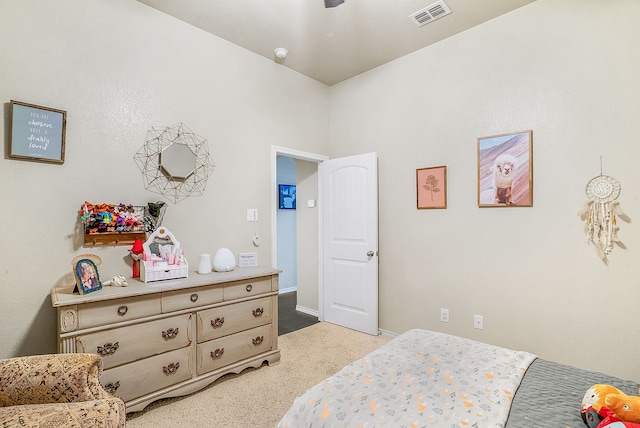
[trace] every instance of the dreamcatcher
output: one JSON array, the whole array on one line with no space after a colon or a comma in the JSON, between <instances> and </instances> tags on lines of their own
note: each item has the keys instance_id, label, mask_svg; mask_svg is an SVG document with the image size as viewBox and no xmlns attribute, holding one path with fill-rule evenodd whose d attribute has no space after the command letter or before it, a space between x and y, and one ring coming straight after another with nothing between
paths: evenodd
<instances>
[{"instance_id":1,"label":"dreamcatcher","mask_svg":"<svg viewBox=\"0 0 640 428\"><path fill-rule=\"evenodd\" d=\"M606 256L612 252L614 243L622 247L624 247L618 237L619 226L617 226L617 218L621 218L626 221L628 219L622 210L619 204L616 200L620 194L621 190L621 185L615 178L601 174L591 179L586 186L586 192L588 200L584 207L578 214L585 223L585 233L587 237L587 243L592 242L596 247L599 257L606 262Z\"/></svg>"}]
</instances>

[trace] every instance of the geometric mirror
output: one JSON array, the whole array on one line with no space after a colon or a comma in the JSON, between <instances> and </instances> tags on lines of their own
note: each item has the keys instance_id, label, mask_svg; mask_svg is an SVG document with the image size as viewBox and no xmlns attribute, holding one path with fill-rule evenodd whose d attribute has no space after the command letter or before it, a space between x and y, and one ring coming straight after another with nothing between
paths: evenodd
<instances>
[{"instance_id":1,"label":"geometric mirror","mask_svg":"<svg viewBox=\"0 0 640 428\"><path fill-rule=\"evenodd\" d=\"M171 202L176 203L187 197L203 194L208 178L213 171L214 164L209 155L207 140L193 133L183 123L168 127L154 127L148 131L147 138L144 145L136 154L134 158L142 173L145 189L162 195Z\"/></svg>"}]
</instances>

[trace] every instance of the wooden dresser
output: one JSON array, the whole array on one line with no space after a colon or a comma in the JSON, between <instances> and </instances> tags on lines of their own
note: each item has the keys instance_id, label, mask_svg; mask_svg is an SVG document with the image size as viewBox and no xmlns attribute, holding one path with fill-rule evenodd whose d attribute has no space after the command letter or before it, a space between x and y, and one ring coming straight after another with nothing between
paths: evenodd
<instances>
[{"instance_id":1,"label":"wooden dresser","mask_svg":"<svg viewBox=\"0 0 640 428\"><path fill-rule=\"evenodd\" d=\"M213 272L207 275L190 272L188 278L147 283L130 278L128 287L104 287L98 291L84 295L72 294L73 287L54 288L51 293L52 305L57 308L58 326L58 353L88 352L102 355L105 369L100 380L106 388L126 402L127 412L139 411L156 399L188 394L201 389L227 373L238 373L246 368L259 366L264 362L275 364L281 359L278 344L278 270L262 267L247 267L228 272Z\"/></svg>"}]
</instances>

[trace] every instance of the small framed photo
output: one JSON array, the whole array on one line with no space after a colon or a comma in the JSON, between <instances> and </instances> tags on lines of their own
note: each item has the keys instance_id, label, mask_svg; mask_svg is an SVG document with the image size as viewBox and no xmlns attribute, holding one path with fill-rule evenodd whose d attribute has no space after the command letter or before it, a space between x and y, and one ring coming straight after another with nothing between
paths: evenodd
<instances>
[{"instance_id":1,"label":"small framed photo","mask_svg":"<svg viewBox=\"0 0 640 428\"><path fill-rule=\"evenodd\" d=\"M78 292L82 295L102 289L102 284L100 280L96 263L90 258L80 258L75 260L74 273L76 280L76 287Z\"/></svg>"},{"instance_id":2,"label":"small framed photo","mask_svg":"<svg viewBox=\"0 0 640 428\"><path fill-rule=\"evenodd\" d=\"M477 138L478 166L478 207L531 207L533 203L533 176L532 153L532 130Z\"/></svg>"},{"instance_id":3,"label":"small framed photo","mask_svg":"<svg viewBox=\"0 0 640 428\"><path fill-rule=\"evenodd\" d=\"M66 111L10 100L9 142L9 158L61 164L64 164L65 147Z\"/></svg>"},{"instance_id":4,"label":"small framed photo","mask_svg":"<svg viewBox=\"0 0 640 428\"><path fill-rule=\"evenodd\" d=\"M292 185L280 184L279 187L279 209L291 209L296 210L296 186Z\"/></svg>"},{"instance_id":5,"label":"small framed photo","mask_svg":"<svg viewBox=\"0 0 640 428\"><path fill-rule=\"evenodd\" d=\"M447 209L446 178L446 166L437 166L435 167L422 168L416 170L417 204L417 209Z\"/></svg>"}]
</instances>

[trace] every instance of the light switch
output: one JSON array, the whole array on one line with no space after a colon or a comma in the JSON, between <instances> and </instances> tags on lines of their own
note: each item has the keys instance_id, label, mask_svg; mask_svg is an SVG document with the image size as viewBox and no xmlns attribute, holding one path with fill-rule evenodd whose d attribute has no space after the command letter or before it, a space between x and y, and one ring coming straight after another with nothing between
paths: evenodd
<instances>
[{"instance_id":1,"label":"light switch","mask_svg":"<svg viewBox=\"0 0 640 428\"><path fill-rule=\"evenodd\" d=\"M314 208L316 205L316 201L315 199L311 199L307 201L307 207L310 208Z\"/></svg>"},{"instance_id":2,"label":"light switch","mask_svg":"<svg viewBox=\"0 0 640 428\"><path fill-rule=\"evenodd\" d=\"M256 209L247 209L247 221L250 222L254 222L258 221L258 210Z\"/></svg>"}]
</instances>

